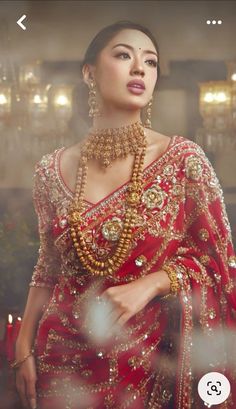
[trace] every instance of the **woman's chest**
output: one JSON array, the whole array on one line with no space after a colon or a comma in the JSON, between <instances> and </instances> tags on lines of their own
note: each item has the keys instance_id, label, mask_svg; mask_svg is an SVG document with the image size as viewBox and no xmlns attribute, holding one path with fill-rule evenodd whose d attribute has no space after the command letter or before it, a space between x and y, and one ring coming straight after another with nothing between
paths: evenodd
<instances>
[{"instance_id":1,"label":"woman's chest","mask_svg":"<svg viewBox=\"0 0 236 409\"><path fill-rule=\"evenodd\" d=\"M160 174L147 180L141 195L140 196L140 202L136 209L137 213L133 219L132 224L132 246L134 248L148 240L155 239L161 239L170 232L178 234L183 230L184 187L180 180L174 175L174 170L169 166L166 170L166 175ZM84 211L82 215L80 228L82 229L85 240L97 255L102 257L108 254L112 250L116 248L126 224L128 185L124 184L95 205L84 201ZM53 220L52 231L56 245L63 251L63 248L72 246L68 221L68 217L73 199L69 200L65 199L56 202L56 214Z\"/></svg>"}]
</instances>

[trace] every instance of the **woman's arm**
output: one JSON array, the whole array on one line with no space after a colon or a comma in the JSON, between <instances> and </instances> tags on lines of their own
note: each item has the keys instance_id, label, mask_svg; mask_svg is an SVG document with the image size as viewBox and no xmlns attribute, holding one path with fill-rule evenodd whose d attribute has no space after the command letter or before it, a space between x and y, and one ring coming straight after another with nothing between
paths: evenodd
<instances>
[{"instance_id":1,"label":"woman's arm","mask_svg":"<svg viewBox=\"0 0 236 409\"><path fill-rule=\"evenodd\" d=\"M16 373L16 386L24 408L36 409L37 403L36 382L37 378L36 363L34 357L31 353L40 319L44 311L45 307L49 302L53 290L57 282L57 277L60 272L60 254L56 250L52 233L52 221L55 216L55 210L49 196L50 183L45 170L45 166L41 166L41 162L45 164L45 160L36 164L33 187L33 200L36 213L38 217L38 226L40 242L39 254L38 259L33 272L27 301L20 331L16 343L16 348L15 355L16 361L15 365Z\"/></svg>"},{"instance_id":2,"label":"woman's arm","mask_svg":"<svg viewBox=\"0 0 236 409\"><path fill-rule=\"evenodd\" d=\"M145 276L140 278L144 283L144 286L149 289L148 295L147 298L147 302L149 302L154 298L157 296L161 297L170 295L171 291L171 281L166 271L162 269L161 269L156 272L150 273Z\"/></svg>"},{"instance_id":3,"label":"woman's arm","mask_svg":"<svg viewBox=\"0 0 236 409\"><path fill-rule=\"evenodd\" d=\"M38 323L42 315L45 305L48 303L51 296L52 290L51 288L41 287L31 287L29 291L26 305L19 333L16 343L16 360L20 360L29 353L33 345Z\"/></svg>"},{"instance_id":4,"label":"woman's arm","mask_svg":"<svg viewBox=\"0 0 236 409\"><path fill-rule=\"evenodd\" d=\"M37 405L36 390L36 382L37 378L36 367L34 357L31 353L32 347L34 343L35 336L40 318L41 318L44 308L48 303L52 292L51 288L43 287L31 287L28 294L28 297L24 313L21 326L16 343L15 354L16 362L18 362L19 366L16 370L16 387L21 399L24 409L35 409Z\"/></svg>"},{"instance_id":5,"label":"woman's arm","mask_svg":"<svg viewBox=\"0 0 236 409\"><path fill-rule=\"evenodd\" d=\"M52 222L54 215L54 210L49 198L49 194L48 189L49 181L45 182L45 169L41 166L39 161L35 167L33 186L33 201L36 213L38 217L38 227L40 243L39 254L37 262L34 268L30 284L30 288L22 322L16 345L16 359L19 360L29 353L32 347L36 332L39 320L43 312L44 305L48 303L49 299L57 281L57 276L60 271L60 256L55 248L51 228Z\"/></svg>"}]
</instances>

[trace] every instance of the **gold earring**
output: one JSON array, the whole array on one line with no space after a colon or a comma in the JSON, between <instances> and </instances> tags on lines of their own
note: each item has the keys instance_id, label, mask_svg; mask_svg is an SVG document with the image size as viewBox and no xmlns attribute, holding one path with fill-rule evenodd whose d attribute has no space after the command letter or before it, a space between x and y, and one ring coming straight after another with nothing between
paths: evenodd
<instances>
[{"instance_id":1,"label":"gold earring","mask_svg":"<svg viewBox=\"0 0 236 409\"><path fill-rule=\"evenodd\" d=\"M92 78L92 80L89 83L89 93L88 104L90 108L89 113L89 117L93 117L100 116L100 113L96 98L96 87L95 83Z\"/></svg>"},{"instance_id":2,"label":"gold earring","mask_svg":"<svg viewBox=\"0 0 236 409\"><path fill-rule=\"evenodd\" d=\"M153 100L153 96L152 96L147 106L147 117L144 123L144 127L152 129L150 128L152 128L151 119L152 106Z\"/></svg>"}]
</instances>

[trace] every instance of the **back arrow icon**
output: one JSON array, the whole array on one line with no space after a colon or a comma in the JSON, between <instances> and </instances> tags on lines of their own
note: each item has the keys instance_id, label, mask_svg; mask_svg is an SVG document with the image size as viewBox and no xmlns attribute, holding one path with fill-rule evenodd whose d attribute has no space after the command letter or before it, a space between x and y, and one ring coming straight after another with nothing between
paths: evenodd
<instances>
[{"instance_id":1,"label":"back arrow icon","mask_svg":"<svg viewBox=\"0 0 236 409\"><path fill-rule=\"evenodd\" d=\"M22 15L18 21L17 22L18 25L24 30L26 30L26 28L22 23L22 22L26 17L26 15Z\"/></svg>"}]
</instances>

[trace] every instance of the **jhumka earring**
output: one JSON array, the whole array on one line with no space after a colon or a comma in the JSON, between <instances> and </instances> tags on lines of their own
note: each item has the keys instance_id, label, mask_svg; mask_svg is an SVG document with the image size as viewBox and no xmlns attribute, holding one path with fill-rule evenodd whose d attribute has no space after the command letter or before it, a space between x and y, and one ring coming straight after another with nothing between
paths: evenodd
<instances>
[{"instance_id":1,"label":"jhumka earring","mask_svg":"<svg viewBox=\"0 0 236 409\"><path fill-rule=\"evenodd\" d=\"M150 128L152 128L151 121L151 116L152 106L153 100L153 96L152 96L147 106L147 117L144 123L144 127L152 129Z\"/></svg>"},{"instance_id":2,"label":"jhumka earring","mask_svg":"<svg viewBox=\"0 0 236 409\"><path fill-rule=\"evenodd\" d=\"M100 113L99 108L97 103L96 94L96 86L94 81L92 79L89 83L89 93L88 104L90 108L89 113L89 117L93 117L100 116Z\"/></svg>"}]
</instances>

